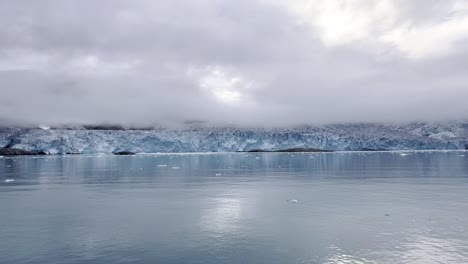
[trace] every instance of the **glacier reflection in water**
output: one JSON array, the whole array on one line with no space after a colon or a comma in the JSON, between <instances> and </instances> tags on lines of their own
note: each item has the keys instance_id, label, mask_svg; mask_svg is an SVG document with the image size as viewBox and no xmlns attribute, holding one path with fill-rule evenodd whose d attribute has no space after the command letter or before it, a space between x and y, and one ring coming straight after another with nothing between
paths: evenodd
<instances>
[{"instance_id":1,"label":"glacier reflection in water","mask_svg":"<svg viewBox=\"0 0 468 264\"><path fill-rule=\"evenodd\" d=\"M426 152L384 153L363 152L359 153L277 154L272 153L198 154L115 156L103 155L24 157L0 157L0 263L359 263L468 263L468 159L464 152Z\"/></svg>"}]
</instances>

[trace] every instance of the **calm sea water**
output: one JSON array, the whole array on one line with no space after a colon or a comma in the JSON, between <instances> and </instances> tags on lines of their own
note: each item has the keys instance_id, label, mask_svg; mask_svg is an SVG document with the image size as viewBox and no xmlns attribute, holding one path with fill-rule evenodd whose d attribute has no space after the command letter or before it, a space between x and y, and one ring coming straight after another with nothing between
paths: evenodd
<instances>
[{"instance_id":1,"label":"calm sea water","mask_svg":"<svg viewBox=\"0 0 468 264\"><path fill-rule=\"evenodd\" d=\"M404 155L396 153L249 154L138 155L134 156L60 156L0 158L0 263L426 263L468 263L468 152L427 152Z\"/></svg>"}]
</instances>

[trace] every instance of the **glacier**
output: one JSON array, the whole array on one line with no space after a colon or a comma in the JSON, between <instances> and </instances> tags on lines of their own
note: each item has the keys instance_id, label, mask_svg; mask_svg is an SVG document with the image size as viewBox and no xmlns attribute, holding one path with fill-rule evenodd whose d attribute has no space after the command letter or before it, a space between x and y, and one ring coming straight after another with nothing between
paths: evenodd
<instances>
[{"instance_id":1,"label":"glacier","mask_svg":"<svg viewBox=\"0 0 468 264\"><path fill-rule=\"evenodd\" d=\"M292 128L270 128L203 127L189 126L178 129L163 128L138 130L139 129L106 130L79 128L0 128L0 148L13 148L36 152L44 152L48 154L80 154L113 153L121 151L129 151L137 153L173 153L196 152L230 152L260 150L270 151L294 148L310 148L334 151L421 150L463 150L468 149L468 122L456 122L439 123L412 123L400 125L370 124L366 123L356 124L344 124L320 126L307 126Z\"/></svg>"}]
</instances>

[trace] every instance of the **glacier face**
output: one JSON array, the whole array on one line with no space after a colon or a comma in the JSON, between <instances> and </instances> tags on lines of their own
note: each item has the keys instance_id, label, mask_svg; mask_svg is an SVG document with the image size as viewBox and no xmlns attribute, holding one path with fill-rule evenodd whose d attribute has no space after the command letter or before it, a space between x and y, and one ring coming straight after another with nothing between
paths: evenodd
<instances>
[{"instance_id":1,"label":"glacier face","mask_svg":"<svg viewBox=\"0 0 468 264\"><path fill-rule=\"evenodd\" d=\"M75 129L20 129L6 128L0 129L0 147L8 147L53 154L78 153L82 154L105 153L113 153L121 151L128 151L140 153L203 152L227 152L257 150L278 150L292 148L311 148L336 151L383 150L431 150L468 149L468 124L463 122L451 122L434 124L424 123L414 123L403 125L359 124L332 125L317 127L308 127L285 129L256 129L189 127L182 129L130 130L97 130Z\"/></svg>"}]
</instances>

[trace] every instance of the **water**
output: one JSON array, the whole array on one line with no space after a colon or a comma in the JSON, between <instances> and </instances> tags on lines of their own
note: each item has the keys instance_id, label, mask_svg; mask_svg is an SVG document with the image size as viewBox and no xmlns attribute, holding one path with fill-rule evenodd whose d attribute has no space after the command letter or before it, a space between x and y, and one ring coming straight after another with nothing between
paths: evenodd
<instances>
[{"instance_id":1,"label":"water","mask_svg":"<svg viewBox=\"0 0 468 264\"><path fill-rule=\"evenodd\" d=\"M427 152L402 155L398 153L340 153L304 154L229 154L105 156L60 156L0 158L0 263L468 263L468 156L463 152Z\"/></svg>"}]
</instances>

